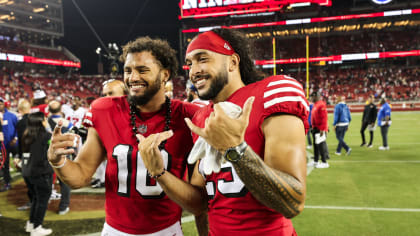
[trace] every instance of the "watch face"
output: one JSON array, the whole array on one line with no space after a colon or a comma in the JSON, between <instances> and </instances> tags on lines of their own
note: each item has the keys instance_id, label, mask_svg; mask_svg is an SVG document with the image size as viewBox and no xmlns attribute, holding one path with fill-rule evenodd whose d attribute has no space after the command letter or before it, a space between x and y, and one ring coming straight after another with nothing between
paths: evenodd
<instances>
[{"instance_id":1,"label":"watch face","mask_svg":"<svg viewBox=\"0 0 420 236\"><path fill-rule=\"evenodd\" d=\"M236 150L232 149L234 150L229 150L227 153L227 159L230 160L234 161L238 159L239 159L240 155L239 154Z\"/></svg>"}]
</instances>

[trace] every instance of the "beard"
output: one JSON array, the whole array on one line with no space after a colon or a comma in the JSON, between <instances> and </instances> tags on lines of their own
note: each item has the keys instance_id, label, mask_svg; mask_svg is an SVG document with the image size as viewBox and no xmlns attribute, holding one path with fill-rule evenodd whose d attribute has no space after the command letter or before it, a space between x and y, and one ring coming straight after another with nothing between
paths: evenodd
<instances>
[{"instance_id":1,"label":"beard","mask_svg":"<svg viewBox=\"0 0 420 236\"><path fill-rule=\"evenodd\" d=\"M228 82L228 74L227 70L222 70L209 82L211 82L210 87L206 92L202 93L198 92L198 95L200 99L205 100L211 100L215 98L220 92Z\"/></svg>"},{"instance_id":2,"label":"beard","mask_svg":"<svg viewBox=\"0 0 420 236\"><path fill-rule=\"evenodd\" d=\"M130 103L134 103L137 106L141 106L147 104L161 88L161 78L160 73L156 78L153 84L149 85L148 84L148 88L146 88L143 95L131 95L129 92L128 96L128 100Z\"/></svg>"}]
</instances>

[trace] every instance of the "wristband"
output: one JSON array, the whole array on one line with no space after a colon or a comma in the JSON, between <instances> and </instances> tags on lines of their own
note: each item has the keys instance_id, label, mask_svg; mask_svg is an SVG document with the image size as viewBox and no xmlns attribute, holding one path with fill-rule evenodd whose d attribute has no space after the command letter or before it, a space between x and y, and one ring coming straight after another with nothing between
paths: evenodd
<instances>
[{"instance_id":1,"label":"wristband","mask_svg":"<svg viewBox=\"0 0 420 236\"><path fill-rule=\"evenodd\" d=\"M64 158L64 162L60 165L56 166L54 165L49 161L50 164L53 168L58 169L62 168L66 163L67 159L68 158Z\"/></svg>"},{"instance_id":2,"label":"wristband","mask_svg":"<svg viewBox=\"0 0 420 236\"><path fill-rule=\"evenodd\" d=\"M160 177L166 173L166 169L163 169L163 171L161 173L154 176L150 175L150 174L149 172L149 177L150 177L156 180Z\"/></svg>"}]
</instances>

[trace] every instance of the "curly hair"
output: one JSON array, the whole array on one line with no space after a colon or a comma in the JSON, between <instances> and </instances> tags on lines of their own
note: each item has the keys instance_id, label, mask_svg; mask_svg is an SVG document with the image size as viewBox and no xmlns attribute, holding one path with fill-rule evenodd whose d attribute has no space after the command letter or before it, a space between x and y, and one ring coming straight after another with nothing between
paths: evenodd
<instances>
[{"instance_id":1,"label":"curly hair","mask_svg":"<svg viewBox=\"0 0 420 236\"><path fill-rule=\"evenodd\" d=\"M153 39L147 36L143 37L140 37L133 41L128 42L127 44L122 47L123 51L122 56L121 54L120 59L123 63L126 58L128 53L137 53L145 51L149 52L153 55L163 68L169 70L170 74L170 78L169 79L173 78L177 75L178 67L178 63L176 55L176 51L172 48L166 40L158 39Z\"/></svg>"},{"instance_id":2,"label":"curly hair","mask_svg":"<svg viewBox=\"0 0 420 236\"><path fill-rule=\"evenodd\" d=\"M245 34L237 30L219 28L217 29L213 29L212 31L217 34L225 40L232 46L234 50L240 57L240 61L239 65L241 78L245 85L253 83L260 80L264 78L263 73L257 70L251 58L252 57L252 53L249 41Z\"/></svg>"}]
</instances>

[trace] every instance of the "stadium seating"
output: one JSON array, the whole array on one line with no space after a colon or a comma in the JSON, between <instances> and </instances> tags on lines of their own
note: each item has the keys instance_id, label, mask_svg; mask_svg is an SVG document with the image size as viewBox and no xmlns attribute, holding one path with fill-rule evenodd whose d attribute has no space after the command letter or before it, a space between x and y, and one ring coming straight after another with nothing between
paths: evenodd
<instances>
[{"instance_id":1,"label":"stadium seating","mask_svg":"<svg viewBox=\"0 0 420 236\"><path fill-rule=\"evenodd\" d=\"M325 36L319 38L316 36L310 36L309 55L312 57L338 55L352 53L380 52L391 51L407 51L416 49L416 50L420 49L420 41L419 32L416 30L411 30L407 29L406 31L399 31L396 33L391 31L385 32L372 32L366 31L362 33L341 35ZM306 57L306 46L305 38L301 37L302 38L295 38L277 39L276 44L276 59L301 58ZM267 60L273 58L271 37L254 40L255 58L259 60Z\"/></svg>"},{"instance_id":2,"label":"stadium seating","mask_svg":"<svg viewBox=\"0 0 420 236\"><path fill-rule=\"evenodd\" d=\"M7 53L11 53L20 55L24 55L31 56L39 58L44 58L60 60L73 60L69 58L68 58L64 52L58 48L53 48L49 47L41 46L30 45L22 42L9 40L0 40L0 52Z\"/></svg>"}]
</instances>

